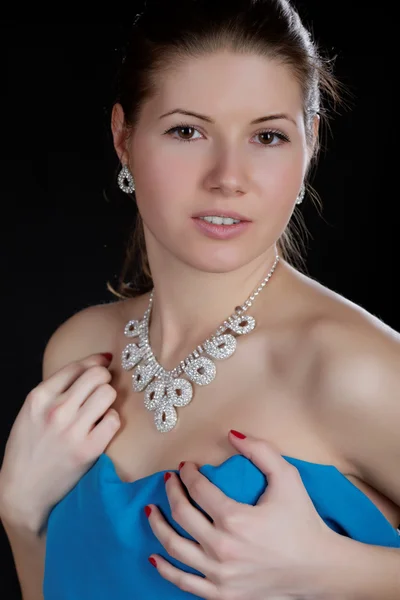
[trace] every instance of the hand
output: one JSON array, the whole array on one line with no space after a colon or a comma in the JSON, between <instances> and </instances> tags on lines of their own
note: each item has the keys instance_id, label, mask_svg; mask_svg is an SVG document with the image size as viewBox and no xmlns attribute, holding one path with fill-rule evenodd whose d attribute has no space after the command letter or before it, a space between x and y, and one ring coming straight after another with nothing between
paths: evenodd
<instances>
[{"instance_id":1,"label":"hand","mask_svg":"<svg viewBox=\"0 0 400 600\"><path fill-rule=\"evenodd\" d=\"M39 534L53 506L67 494L103 451L120 427L117 411L109 408L115 400L116 392L109 384L111 375L108 369L109 359L99 354L69 364L38 385L28 394L14 423L7 442L2 466L0 472L0 517L10 523L26 528Z\"/></svg>"},{"instance_id":2,"label":"hand","mask_svg":"<svg viewBox=\"0 0 400 600\"><path fill-rule=\"evenodd\" d=\"M181 589L209 600L249 600L317 597L317 582L329 563L329 549L336 534L320 518L303 484L298 470L287 461L267 442L253 438L239 439L230 433L230 440L237 450L252 461L268 478L268 487L255 506L238 503L228 497L199 472L193 463L186 462L180 471L180 477L190 496L212 519L213 523L190 503L177 475L172 473L165 485L173 519L197 541L185 539L169 526L156 506L150 504L151 512L149 522L153 532L170 556L203 574L203 577L182 571L157 554L153 556L160 575Z\"/></svg>"}]
</instances>

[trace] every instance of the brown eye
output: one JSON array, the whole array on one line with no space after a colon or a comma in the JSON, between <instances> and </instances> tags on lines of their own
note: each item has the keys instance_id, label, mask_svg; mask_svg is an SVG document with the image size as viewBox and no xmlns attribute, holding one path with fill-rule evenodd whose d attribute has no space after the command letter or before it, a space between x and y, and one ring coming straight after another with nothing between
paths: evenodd
<instances>
[{"instance_id":1,"label":"brown eye","mask_svg":"<svg viewBox=\"0 0 400 600\"><path fill-rule=\"evenodd\" d=\"M263 132L259 134L260 138L263 139L263 145L270 145L274 140L277 136L277 134L273 132Z\"/></svg>"},{"instance_id":2,"label":"brown eye","mask_svg":"<svg viewBox=\"0 0 400 600\"><path fill-rule=\"evenodd\" d=\"M263 140L260 145L269 146L278 146L284 143L289 141L289 138L284 134L278 131L268 130L270 131L263 131L257 134L257 138L258 137Z\"/></svg>"},{"instance_id":3,"label":"brown eye","mask_svg":"<svg viewBox=\"0 0 400 600\"><path fill-rule=\"evenodd\" d=\"M179 141L186 142L191 142L196 140L201 138L199 137L192 137L195 132L199 133L195 127L183 124L182 124L168 130L164 133L173 137Z\"/></svg>"},{"instance_id":4,"label":"brown eye","mask_svg":"<svg viewBox=\"0 0 400 600\"><path fill-rule=\"evenodd\" d=\"M191 138L190 131L193 135L194 128L190 127L180 127L175 131L178 131L180 135L182 131L183 132L184 132L182 136L180 137L184 138L189 139Z\"/></svg>"}]
</instances>

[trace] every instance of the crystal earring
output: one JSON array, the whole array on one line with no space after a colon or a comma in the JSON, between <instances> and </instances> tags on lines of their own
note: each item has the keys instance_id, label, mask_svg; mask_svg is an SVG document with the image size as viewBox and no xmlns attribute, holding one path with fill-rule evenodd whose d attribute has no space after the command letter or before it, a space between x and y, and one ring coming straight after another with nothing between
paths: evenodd
<instances>
[{"instance_id":1,"label":"crystal earring","mask_svg":"<svg viewBox=\"0 0 400 600\"><path fill-rule=\"evenodd\" d=\"M299 205L303 202L305 194L305 186L303 183L299 194L296 200L296 204Z\"/></svg>"},{"instance_id":2,"label":"crystal earring","mask_svg":"<svg viewBox=\"0 0 400 600\"><path fill-rule=\"evenodd\" d=\"M135 186L134 182L133 177L127 165L124 165L121 170L118 176L118 183L121 190L127 194L131 193L135 191Z\"/></svg>"}]
</instances>

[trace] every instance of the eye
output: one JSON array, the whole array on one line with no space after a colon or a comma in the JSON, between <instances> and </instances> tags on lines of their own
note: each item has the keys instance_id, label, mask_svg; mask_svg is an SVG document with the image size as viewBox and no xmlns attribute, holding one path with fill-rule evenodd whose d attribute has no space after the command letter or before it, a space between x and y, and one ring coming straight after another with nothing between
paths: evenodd
<instances>
[{"instance_id":1,"label":"eye","mask_svg":"<svg viewBox=\"0 0 400 600\"><path fill-rule=\"evenodd\" d=\"M264 142L258 145L267 146L278 146L291 140L282 132L278 130L267 130L257 133L254 137L264 137ZM173 136L175 133L179 134L177 140L184 142L191 142L201 138L193 138L192 136L193 132L199 132L197 128L188 124L183 123L164 132L164 134Z\"/></svg>"},{"instance_id":2,"label":"eye","mask_svg":"<svg viewBox=\"0 0 400 600\"><path fill-rule=\"evenodd\" d=\"M178 137L179 140L185 142L189 142L194 141L190 134L190 132L199 131L192 126L184 124L177 126L170 129L163 133L168 134L179 133L179 134L183 133L183 137ZM186 138L189 137L189 139Z\"/></svg>"},{"instance_id":3,"label":"eye","mask_svg":"<svg viewBox=\"0 0 400 600\"><path fill-rule=\"evenodd\" d=\"M284 134L280 131L276 130L266 130L268 131L263 131L255 135L260 137L264 137L265 142L260 145L269 146L275 146L285 142L289 142L289 138ZM276 142L278 143L273 143Z\"/></svg>"}]
</instances>

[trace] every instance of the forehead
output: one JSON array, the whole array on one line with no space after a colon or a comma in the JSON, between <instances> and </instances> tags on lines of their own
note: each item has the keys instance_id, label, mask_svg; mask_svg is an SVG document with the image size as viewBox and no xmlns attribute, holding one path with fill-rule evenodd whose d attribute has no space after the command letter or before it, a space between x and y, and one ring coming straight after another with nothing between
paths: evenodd
<instances>
[{"instance_id":1,"label":"forehead","mask_svg":"<svg viewBox=\"0 0 400 600\"><path fill-rule=\"evenodd\" d=\"M241 54L226 51L197 58L185 58L164 73L158 82L158 93L151 101L150 109L161 111L178 107L206 112L210 116L217 119L234 116L248 118L249 113L259 116L267 112L289 112L294 116L302 112L302 92L300 84L289 67L273 59L253 54Z\"/></svg>"}]
</instances>

